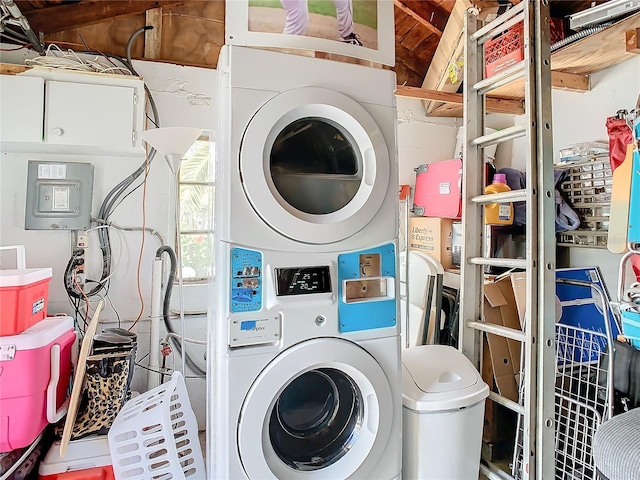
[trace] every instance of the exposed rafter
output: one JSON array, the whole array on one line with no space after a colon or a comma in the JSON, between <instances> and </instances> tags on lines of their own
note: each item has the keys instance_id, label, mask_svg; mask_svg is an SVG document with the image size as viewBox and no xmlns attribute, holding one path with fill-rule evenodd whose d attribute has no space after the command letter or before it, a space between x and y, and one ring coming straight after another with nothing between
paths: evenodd
<instances>
[{"instance_id":1,"label":"exposed rafter","mask_svg":"<svg viewBox=\"0 0 640 480\"><path fill-rule=\"evenodd\" d=\"M446 25L449 15L432 2L415 0L394 0L395 6L416 20L438 36L442 36L443 31Z\"/></svg>"},{"instance_id":2,"label":"exposed rafter","mask_svg":"<svg viewBox=\"0 0 640 480\"><path fill-rule=\"evenodd\" d=\"M26 15L34 31L48 34L60 32L98 23L119 16L143 13L147 10L165 6L185 5L188 1L167 1L159 0L153 1L137 0L135 1L83 1L71 4L60 5L29 11Z\"/></svg>"}]
</instances>

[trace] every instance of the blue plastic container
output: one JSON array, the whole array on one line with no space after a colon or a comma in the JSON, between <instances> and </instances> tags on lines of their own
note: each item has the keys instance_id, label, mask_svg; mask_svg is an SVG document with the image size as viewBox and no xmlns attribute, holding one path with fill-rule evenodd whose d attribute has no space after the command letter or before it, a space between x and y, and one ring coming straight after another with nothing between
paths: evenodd
<instances>
[{"instance_id":1,"label":"blue plastic container","mask_svg":"<svg viewBox=\"0 0 640 480\"><path fill-rule=\"evenodd\" d=\"M632 344L635 348L640 350L640 312L630 311L621 311L622 323L623 335L629 339L630 339Z\"/></svg>"}]
</instances>

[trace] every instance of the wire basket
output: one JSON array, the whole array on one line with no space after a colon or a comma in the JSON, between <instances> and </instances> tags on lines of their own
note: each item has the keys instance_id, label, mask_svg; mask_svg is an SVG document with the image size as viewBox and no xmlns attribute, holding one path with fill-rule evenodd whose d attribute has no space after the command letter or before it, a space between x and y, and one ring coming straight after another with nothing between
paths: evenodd
<instances>
[{"instance_id":1,"label":"wire basket","mask_svg":"<svg viewBox=\"0 0 640 480\"><path fill-rule=\"evenodd\" d=\"M170 381L155 388L127 402L117 416L108 434L109 446L113 464L114 473L117 479L142 478L150 480L175 480L191 478L195 480L206 478L204 463L198 436L197 422L189 401L183 377L179 372L174 372Z\"/></svg>"},{"instance_id":2,"label":"wire basket","mask_svg":"<svg viewBox=\"0 0 640 480\"><path fill-rule=\"evenodd\" d=\"M560 187L567 197L572 207L581 217L581 224L576 230L558 233L558 245L567 246L581 246L606 248L607 244L611 197L613 178L608 153L587 157L581 160L555 166L556 169L567 169L567 175Z\"/></svg>"}]
</instances>

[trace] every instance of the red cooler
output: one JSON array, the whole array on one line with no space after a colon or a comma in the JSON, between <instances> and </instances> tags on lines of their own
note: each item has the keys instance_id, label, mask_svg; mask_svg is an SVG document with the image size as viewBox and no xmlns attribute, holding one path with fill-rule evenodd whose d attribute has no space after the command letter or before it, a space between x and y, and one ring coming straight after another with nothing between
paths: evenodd
<instances>
[{"instance_id":1,"label":"red cooler","mask_svg":"<svg viewBox=\"0 0 640 480\"><path fill-rule=\"evenodd\" d=\"M92 436L69 442L65 457L60 457L60 441L56 441L40 464L38 472L40 480L114 480L114 475L107 435Z\"/></svg>"},{"instance_id":2,"label":"red cooler","mask_svg":"<svg viewBox=\"0 0 640 480\"><path fill-rule=\"evenodd\" d=\"M25 250L23 245L0 247L0 250L15 250L17 258L16 262L17 268L0 270L0 336L13 335L19 334L37 322L45 318L47 306L49 282L52 276L52 268L26 268Z\"/></svg>"},{"instance_id":3,"label":"red cooler","mask_svg":"<svg viewBox=\"0 0 640 480\"><path fill-rule=\"evenodd\" d=\"M67 406L66 402L71 372L71 359L72 349L76 336L73 319L66 316L45 318L18 335L0 337L0 452L5 452L24 447L32 443L48 423L56 423L66 412Z\"/></svg>"}]
</instances>

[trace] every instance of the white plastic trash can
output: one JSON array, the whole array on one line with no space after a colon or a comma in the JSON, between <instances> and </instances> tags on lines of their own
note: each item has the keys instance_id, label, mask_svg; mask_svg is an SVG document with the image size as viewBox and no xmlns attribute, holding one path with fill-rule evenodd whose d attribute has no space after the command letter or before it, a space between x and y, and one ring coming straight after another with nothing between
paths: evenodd
<instances>
[{"instance_id":1,"label":"white plastic trash can","mask_svg":"<svg viewBox=\"0 0 640 480\"><path fill-rule=\"evenodd\" d=\"M468 359L454 347L440 345L425 345L403 350L403 479L437 480L456 479L464 480L477 479L479 474L485 401L489 394L488 386Z\"/></svg>"}]
</instances>

